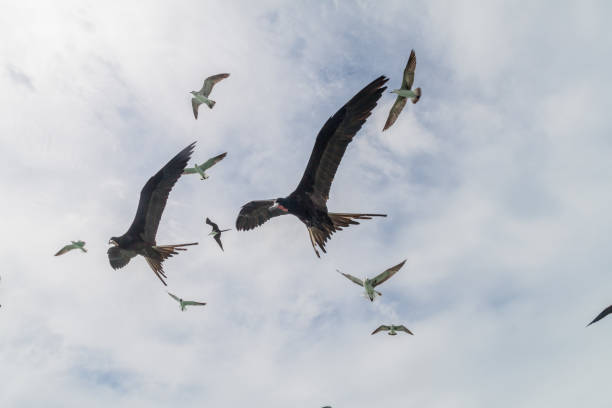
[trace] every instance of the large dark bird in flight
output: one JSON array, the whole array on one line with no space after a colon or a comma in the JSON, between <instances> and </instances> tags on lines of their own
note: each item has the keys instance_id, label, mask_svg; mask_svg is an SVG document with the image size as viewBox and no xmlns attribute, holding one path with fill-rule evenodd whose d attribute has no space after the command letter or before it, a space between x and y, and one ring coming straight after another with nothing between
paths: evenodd
<instances>
[{"instance_id":1,"label":"large dark bird in flight","mask_svg":"<svg viewBox=\"0 0 612 408\"><path fill-rule=\"evenodd\" d=\"M271 218L289 213L295 215L306 225L313 248L317 256L320 257L317 246L325 253L325 245L333 233L350 225L359 224L356 219L370 219L374 216L387 216L383 214L330 213L326 206L332 181L345 151L348 145L370 115L382 93L387 88L382 86L389 80L382 76L373 81L359 92L326 122L319 133L303 176L297 188L287 197L267 200L251 201L242 207L236 221L236 229L241 230L249 230L261 225Z\"/></svg>"},{"instance_id":2,"label":"large dark bird in flight","mask_svg":"<svg viewBox=\"0 0 612 408\"><path fill-rule=\"evenodd\" d=\"M592 322L587 325L587 327L596 322L600 320L608 315L612 313L612 305L604 309Z\"/></svg>"},{"instance_id":3,"label":"large dark bird in flight","mask_svg":"<svg viewBox=\"0 0 612 408\"><path fill-rule=\"evenodd\" d=\"M155 239L159 223L168 198L169 193L185 168L195 146L194 142L181 151L173 158L146 183L141 192L140 199L134 220L126 233L118 237L111 237L109 244L113 245L107 252L111 266L115 269L122 268L136 255L142 255L161 282L166 285L164 278L167 278L163 270L162 264L164 260L179 253L176 251L185 251L184 246L197 245L197 243L158 246Z\"/></svg>"}]
</instances>

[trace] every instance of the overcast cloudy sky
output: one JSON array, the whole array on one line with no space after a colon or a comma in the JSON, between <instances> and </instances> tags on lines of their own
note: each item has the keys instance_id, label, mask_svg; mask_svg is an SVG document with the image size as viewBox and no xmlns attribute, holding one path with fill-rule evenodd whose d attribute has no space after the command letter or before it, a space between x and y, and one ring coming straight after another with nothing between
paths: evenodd
<instances>
[{"instance_id":1,"label":"overcast cloudy sky","mask_svg":"<svg viewBox=\"0 0 612 408\"><path fill-rule=\"evenodd\" d=\"M608 24L612 9L608 2L390 1L321 2L99 1L16 2L0 1L0 148L1 170L0 407L163 407L179 404L196 407L381 407L396 403L403 407L609 407L612 319L584 328L612 300L612 216L612 129L610 115L612 30ZM321 125L374 77L388 75L390 90L399 86L408 55L414 47L417 56L416 85L424 90L418 105L408 104L392 129L380 132L395 96L386 93L347 151L334 182L328 207L335 212L387 212L389 218L367 221L334 235L321 259L314 256L305 227L294 217L280 217L253 231L226 233L223 254L208 234L205 217L232 229L240 206L251 200L286 196L298 183ZM123 234L133 219L142 185L178 151L197 140L193 160L200 162L227 150L227 158L211 170L205 182L194 176L181 178L173 190L158 230L158 244L201 242L165 264L170 292L209 304L182 313L140 256L123 269L112 271L106 255L109 237ZM406 258L405 268L380 288L384 295L371 304L358 287L334 272L336 268L360 277L374 275ZM188 92L200 87L205 77L221 72L232 73L212 91L215 109L200 107L200 119L194 121ZM416 335L369 335L380 324L406 324ZM62 245L78 238L86 241L89 252L52 256Z\"/></svg>"}]
</instances>

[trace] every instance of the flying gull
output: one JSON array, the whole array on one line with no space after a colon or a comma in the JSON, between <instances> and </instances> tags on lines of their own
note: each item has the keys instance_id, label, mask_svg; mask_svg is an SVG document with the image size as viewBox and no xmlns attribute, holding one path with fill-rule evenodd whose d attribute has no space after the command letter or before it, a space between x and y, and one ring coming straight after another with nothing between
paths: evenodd
<instances>
[{"instance_id":1,"label":"flying gull","mask_svg":"<svg viewBox=\"0 0 612 408\"><path fill-rule=\"evenodd\" d=\"M374 278L370 279L366 278L362 280L353 276L349 274L343 273L338 270L336 271L338 272L353 282L360 286L364 287L366 295L372 302L376 296L376 295L381 296L382 294L374 289L377 286L381 284L393 276L396 272L400 270L406 261L406 259L400 263L386 270L378 275Z\"/></svg>"},{"instance_id":2,"label":"flying gull","mask_svg":"<svg viewBox=\"0 0 612 408\"><path fill-rule=\"evenodd\" d=\"M393 125L406 104L407 98L411 98L413 104L417 103L421 96L421 88L416 88L413 92L411 89L413 84L416 64L416 59L414 50L412 50L403 74L402 83L400 88L390 92L398 95L390 111L386 122L383 131Z\"/></svg>"},{"instance_id":3,"label":"flying gull","mask_svg":"<svg viewBox=\"0 0 612 408\"><path fill-rule=\"evenodd\" d=\"M196 173L200 175L202 181L210 177L204 172L226 157L227 152L225 152L208 160L202 164L198 166L197 164L190 168L186 168L183 172L183 174L194 174Z\"/></svg>"},{"instance_id":4,"label":"flying gull","mask_svg":"<svg viewBox=\"0 0 612 408\"><path fill-rule=\"evenodd\" d=\"M78 240L80 241L70 241L73 243L65 246L57 252L54 256L57 256L62 255L74 249L79 249L83 252L87 252L87 251L84 247L85 243L86 242Z\"/></svg>"},{"instance_id":5,"label":"flying gull","mask_svg":"<svg viewBox=\"0 0 612 408\"><path fill-rule=\"evenodd\" d=\"M202 306L207 304L205 303L193 301L185 301L182 299L174 295L169 292L167 292L172 298L179 302L181 311L185 311L187 305L188 306Z\"/></svg>"},{"instance_id":6,"label":"flying gull","mask_svg":"<svg viewBox=\"0 0 612 408\"><path fill-rule=\"evenodd\" d=\"M212 89L216 83L226 78L231 74L227 73L223 73L221 74L214 75L205 79L204 83L200 91L193 91L189 92L193 95L192 102L192 106L194 115L196 120L198 117L198 109L201 104L204 103L211 109L213 108L216 102L208 98Z\"/></svg>"}]
</instances>

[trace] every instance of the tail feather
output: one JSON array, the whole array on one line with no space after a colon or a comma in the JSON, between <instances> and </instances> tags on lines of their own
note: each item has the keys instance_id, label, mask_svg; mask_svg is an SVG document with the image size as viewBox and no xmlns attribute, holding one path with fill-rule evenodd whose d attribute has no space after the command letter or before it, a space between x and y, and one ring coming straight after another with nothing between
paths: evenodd
<instances>
[{"instance_id":1,"label":"tail feather","mask_svg":"<svg viewBox=\"0 0 612 408\"><path fill-rule=\"evenodd\" d=\"M421 96L421 88L419 87L414 90L414 92L416 95L415 97L411 98L412 103L415 104L418 102Z\"/></svg>"},{"instance_id":2,"label":"tail feather","mask_svg":"<svg viewBox=\"0 0 612 408\"><path fill-rule=\"evenodd\" d=\"M386 214L368 214L346 213L327 213L333 224L333 228L323 225L315 227L308 227L309 237L316 255L320 258L320 255L317 249L317 245L326 254L325 244L335 232L341 230L346 227L359 224L356 220L370 219L373 217L386 217Z\"/></svg>"},{"instance_id":3,"label":"tail feather","mask_svg":"<svg viewBox=\"0 0 612 408\"><path fill-rule=\"evenodd\" d=\"M207 100L206 103L209 108L212 109L216 103L215 101L211 100Z\"/></svg>"},{"instance_id":4,"label":"tail feather","mask_svg":"<svg viewBox=\"0 0 612 408\"><path fill-rule=\"evenodd\" d=\"M351 225L357 225L360 223L354 220L356 219L362 220L365 219L370 219L373 217L386 217L386 214L369 214L347 213L328 213L328 215L332 221L336 230L340 230Z\"/></svg>"},{"instance_id":5,"label":"tail feather","mask_svg":"<svg viewBox=\"0 0 612 408\"><path fill-rule=\"evenodd\" d=\"M171 257L179 253L175 251L185 251L188 249L181 247L187 246L198 245L197 241L196 243L179 244L173 245L155 246L154 248L161 256L163 261L164 260Z\"/></svg>"},{"instance_id":6,"label":"tail feather","mask_svg":"<svg viewBox=\"0 0 612 408\"><path fill-rule=\"evenodd\" d=\"M162 264L164 260L173 256L180 253L176 251L186 251L188 248L181 248L187 246L197 245L199 243L190 243L173 245L155 246L153 248L158 255L159 253L160 259L155 259L147 256L145 258L147 262L156 275L166 287L167 285L164 279L167 279Z\"/></svg>"}]
</instances>

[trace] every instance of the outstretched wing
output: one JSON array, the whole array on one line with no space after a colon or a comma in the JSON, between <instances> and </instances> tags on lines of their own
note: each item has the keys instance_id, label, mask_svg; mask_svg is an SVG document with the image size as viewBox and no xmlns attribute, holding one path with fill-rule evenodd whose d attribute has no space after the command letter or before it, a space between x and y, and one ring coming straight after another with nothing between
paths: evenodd
<instances>
[{"instance_id":1,"label":"outstretched wing","mask_svg":"<svg viewBox=\"0 0 612 408\"><path fill-rule=\"evenodd\" d=\"M387 280L392 276L398 271L400 270L406 261L407 260L405 260L400 263L386 270L377 276L373 279L372 280L372 286L375 287L381 284Z\"/></svg>"},{"instance_id":2,"label":"outstretched wing","mask_svg":"<svg viewBox=\"0 0 612 408\"><path fill-rule=\"evenodd\" d=\"M390 327L385 325L381 325L375 330L371 333L372 335L377 333L381 331L386 331L390 330Z\"/></svg>"},{"instance_id":3,"label":"outstretched wing","mask_svg":"<svg viewBox=\"0 0 612 408\"><path fill-rule=\"evenodd\" d=\"M397 331L402 331L412 335L414 334L407 328L403 325L399 325L401 326L396 326L393 328Z\"/></svg>"},{"instance_id":4,"label":"outstretched wing","mask_svg":"<svg viewBox=\"0 0 612 408\"><path fill-rule=\"evenodd\" d=\"M277 208L270 208L274 205L274 200L259 200L257 201L251 201L243 206L240 211L236 221L236 226L237 230L249 230L261 225L271 218L282 215L287 214L287 213Z\"/></svg>"},{"instance_id":5,"label":"outstretched wing","mask_svg":"<svg viewBox=\"0 0 612 408\"><path fill-rule=\"evenodd\" d=\"M176 296L169 292L167 292L169 296L170 296L178 302L180 302L180 299Z\"/></svg>"},{"instance_id":6,"label":"outstretched wing","mask_svg":"<svg viewBox=\"0 0 612 408\"><path fill-rule=\"evenodd\" d=\"M195 119L199 118L198 117L198 109L201 103L195 98L193 98L191 99L192 103L192 107Z\"/></svg>"},{"instance_id":7,"label":"outstretched wing","mask_svg":"<svg viewBox=\"0 0 612 408\"><path fill-rule=\"evenodd\" d=\"M218 225L217 224L213 222L207 217L206 220L206 224L210 225L212 227L213 231L219 231Z\"/></svg>"},{"instance_id":8,"label":"outstretched wing","mask_svg":"<svg viewBox=\"0 0 612 408\"><path fill-rule=\"evenodd\" d=\"M204 171L211 167L226 157L227 153L228 152L225 152L208 160L201 165L199 167Z\"/></svg>"},{"instance_id":9,"label":"outstretched wing","mask_svg":"<svg viewBox=\"0 0 612 408\"><path fill-rule=\"evenodd\" d=\"M305 171L296 191L310 193L323 202L328 199L331 185L338 167L348 145L370 115L382 93L387 88L382 86L387 82L387 78L381 76L369 84L358 93L327 121L321 129L318 135Z\"/></svg>"},{"instance_id":10,"label":"outstretched wing","mask_svg":"<svg viewBox=\"0 0 612 408\"><path fill-rule=\"evenodd\" d=\"M384 126L383 131L384 131L394 124L407 102L407 98L402 96L398 95L390 111L386 122Z\"/></svg>"},{"instance_id":11,"label":"outstretched wing","mask_svg":"<svg viewBox=\"0 0 612 408\"><path fill-rule=\"evenodd\" d=\"M155 238L159 223L168 198L169 193L178 179L182 174L193 151L196 142L193 142L174 157L146 183L141 192L139 204L134 220L127 233L128 234L143 239L149 243L155 243Z\"/></svg>"},{"instance_id":12,"label":"outstretched wing","mask_svg":"<svg viewBox=\"0 0 612 408\"><path fill-rule=\"evenodd\" d=\"M206 305L206 303L204 302L188 301L184 301L183 304L187 306L189 305L193 305L200 306Z\"/></svg>"},{"instance_id":13,"label":"outstretched wing","mask_svg":"<svg viewBox=\"0 0 612 408\"><path fill-rule=\"evenodd\" d=\"M224 251L223 246L221 240L221 234L218 234L214 236L215 241L216 241L222 250L223 251Z\"/></svg>"},{"instance_id":14,"label":"outstretched wing","mask_svg":"<svg viewBox=\"0 0 612 408\"><path fill-rule=\"evenodd\" d=\"M416 58L414 50L411 51L407 64L405 68L404 73L402 84L402 89L406 89L410 90L413 84L414 80L415 71L416 63Z\"/></svg>"},{"instance_id":15,"label":"outstretched wing","mask_svg":"<svg viewBox=\"0 0 612 408\"><path fill-rule=\"evenodd\" d=\"M350 280L356 284L363 287L363 283L361 279L355 277L349 274L343 273L336 269L336 271Z\"/></svg>"},{"instance_id":16,"label":"outstretched wing","mask_svg":"<svg viewBox=\"0 0 612 408\"><path fill-rule=\"evenodd\" d=\"M200 91L204 96L208 97L212 89L216 83L226 78L231 74L227 73L221 73L223 74L219 74L208 77L204 82L202 89Z\"/></svg>"},{"instance_id":17,"label":"outstretched wing","mask_svg":"<svg viewBox=\"0 0 612 408\"><path fill-rule=\"evenodd\" d=\"M182 174L186 175L187 174L193 174L198 173L196 169L194 168L186 168L183 172Z\"/></svg>"},{"instance_id":18,"label":"outstretched wing","mask_svg":"<svg viewBox=\"0 0 612 408\"><path fill-rule=\"evenodd\" d=\"M110 264L113 269L118 269L123 267L128 264L131 258L128 254L125 254L124 250L118 247L115 246L108 248L107 253Z\"/></svg>"},{"instance_id":19,"label":"outstretched wing","mask_svg":"<svg viewBox=\"0 0 612 408\"><path fill-rule=\"evenodd\" d=\"M605 317L609 314L612 313L612 305L603 310L588 326L600 320Z\"/></svg>"},{"instance_id":20,"label":"outstretched wing","mask_svg":"<svg viewBox=\"0 0 612 408\"><path fill-rule=\"evenodd\" d=\"M56 256L62 255L73 249L77 248L78 247L72 244L70 244L65 246L56 253L53 255Z\"/></svg>"}]
</instances>

